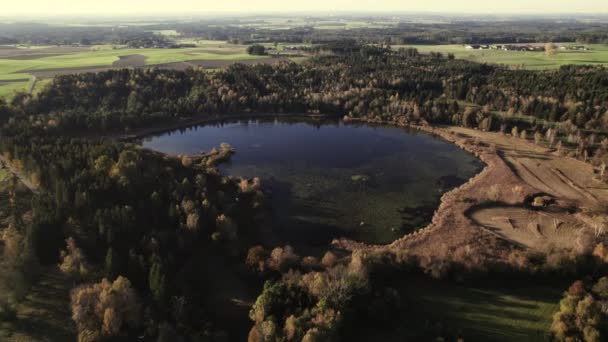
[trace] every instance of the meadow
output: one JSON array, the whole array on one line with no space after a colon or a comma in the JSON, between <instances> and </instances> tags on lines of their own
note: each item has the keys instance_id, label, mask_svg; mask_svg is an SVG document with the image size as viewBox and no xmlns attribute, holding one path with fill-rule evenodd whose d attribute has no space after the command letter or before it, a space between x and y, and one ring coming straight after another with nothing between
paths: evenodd
<instances>
[{"instance_id":1,"label":"meadow","mask_svg":"<svg viewBox=\"0 0 608 342\"><path fill-rule=\"evenodd\" d=\"M521 281L515 281L511 284L485 281L474 285L456 284L444 281L437 281L424 277L408 279L407 291L415 306L436 319L447 322L448 328L456 328L473 341L541 341L546 340L553 314L558 310L563 289L567 287L567 281L557 286L552 286Z\"/></svg>"},{"instance_id":2,"label":"meadow","mask_svg":"<svg viewBox=\"0 0 608 342\"><path fill-rule=\"evenodd\" d=\"M43 71L82 68L81 72L88 68L111 67L113 63L119 61L121 56L140 55L145 57L145 65L152 65L197 60L229 61L246 60L265 58L264 56L253 56L246 53L246 46L229 44L222 41L193 41L198 46L194 48L172 49L152 48L138 49L107 45L76 49L71 47L20 47L17 52L13 46L5 46L0 48L0 96L9 97L16 91L25 91L29 89L33 80L32 74ZM42 77L38 74L33 92L41 88L40 82Z\"/></svg>"},{"instance_id":3,"label":"meadow","mask_svg":"<svg viewBox=\"0 0 608 342\"><path fill-rule=\"evenodd\" d=\"M492 50L474 50L466 49L464 45L403 45L393 46L394 48L405 47L413 47L417 49L422 53L439 52L445 54L452 53L455 57L481 63L490 63L507 65L512 67L535 70L554 69L564 65L574 64L575 65L608 65L608 45L600 44L585 44L590 50L586 51L558 50L554 56L549 56L543 52L514 51ZM567 46L573 44L558 44Z\"/></svg>"}]
</instances>

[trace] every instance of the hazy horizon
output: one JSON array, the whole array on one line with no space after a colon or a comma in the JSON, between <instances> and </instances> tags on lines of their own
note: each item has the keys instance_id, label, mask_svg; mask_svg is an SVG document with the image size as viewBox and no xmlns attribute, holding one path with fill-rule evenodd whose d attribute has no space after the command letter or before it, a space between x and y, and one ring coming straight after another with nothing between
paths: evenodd
<instances>
[{"instance_id":1,"label":"hazy horizon","mask_svg":"<svg viewBox=\"0 0 608 342\"><path fill-rule=\"evenodd\" d=\"M417 13L440 14L481 14L504 15L520 14L531 15L581 14L601 15L608 14L608 0L559 1L555 0L524 0L498 1L466 0L458 2L447 0L378 0L374 1L364 0L335 0L329 1L311 0L294 4L279 0L267 0L255 1L235 0L228 2L189 0L106 0L102 4L94 0L26 0L4 4L0 17L43 17L85 15L90 17L127 16L144 16L157 15L173 16L180 15L187 16L222 15L271 14L276 13L287 14L324 13L328 14L353 13L391 13L396 14Z\"/></svg>"}]
</instances>

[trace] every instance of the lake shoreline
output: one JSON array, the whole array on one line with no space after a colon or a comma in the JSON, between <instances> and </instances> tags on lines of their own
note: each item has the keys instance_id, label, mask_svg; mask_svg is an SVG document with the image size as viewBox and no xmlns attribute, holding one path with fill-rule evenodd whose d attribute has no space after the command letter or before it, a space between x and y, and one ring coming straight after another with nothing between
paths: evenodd
<instances>
[{"instance_id":1,"label":"lake shoreline","mask_svg":"<svg viewBox=\"0 0 608 342\"><path fill-rule=\"evenodd\" d=\"M556 156L547 148L540 147L530 141L495 132L487 132L455 126L416 125L405 122L376 120L368 118L350 118L343 120L336 116L314 114L272 113L264 114L244 113L240 114L190 119L168 126L158 127L142 130L126 135L123 139L136 140L170 131L194 126L233 120L281 118L324 120L336 119L348 124L357 124L378 125L410 129L426 133L453 144L473 155L485 165L483 169L461 185L442 194L430 224L414 232L407 234L390 243L377 245L357 241L347 238L337 238L332 241L333 248L348 250L389 251L405 251L421 259L440 258L449 258L452 254L472 250L484 255L484 260L481 264L506 262L511 253L519 249L518 245L507 240L500 234L473 221L469 214L488 201L488 189L495 185L503 189L494 202L509 205L523 205L526 198L542 191L520 177L505 158L504 154L509 153L507 146L514 145L523 150L538 150L538 154L561 160L567 157ZM568 163L575 163L589 172L582 162L569 159ZM506 190L520 188L518 192Z\"/></svg>"},{"instance_id":2,"label":"lake shoreline","mask_svg":"<svg viewBox=\"0 0 608 342\"><path fill-rule=\"evenodd\" d=\"M485 165L472 155L459 149L443 139L427 132L385 124L349 122L324 117L311 120L302 117L265 115L264 117L229 118L221 120L222 124L210 124L158 135L140 142L144 148L172 157L197 155L214 147L221 142L229 142L241 158L234 161L233 171L223 170L224 174L247 178L254 177L277 178L278 183L298 190L293 194L296 205L303 205L309 196L320 196L319 191L325 193L312 211L309 203L302 207L293 207L283 214L289 216L292 209L299 213L288 226L300 227L300 211L314 213L309 219L314 223L310 229L314 230L321 226L340 228L335 234L319 233L318 237L328 246L334 238L346 237L370 243L389 244L405 234L426 226L430 221L443 193L463 183L482 169ZM423 217L407 211L429 205ZM284 164L297 155L297 169ZM459 179L449 185L445 184L446 176ZM285 240L292 245L308 239ZM332 213L332 217L318 214L323 212ZM416 163L401 163L405 160L412 160ZM363 175L359 180L356 175Z\"/></svg>"},{"instance_id":3,"label":"lake shoreline","mask_svg":"<svg viewBox=\"0 0 608 342\"><path fill-rule=\"evenodd\" d=\"M209 117L208 115L195 117L184 120L168 125L160 125L152 127L140 129L136 129L134 132L121 134L115 137L117 140L130 141L138 140L172 131L208 124L217 123L233 120L258 119L264 118L301 119L326 120L333 119L339 119L339 117L328 116L319 114L308 114L304 113L300 114L296 113L266 113L262 114L250 113L239 113L235 114L229 114L218 116Z\"/></svg>"},{"instance_id":4,"label":"lake shoreline","mask_svg":"<svg viewBox=\"0 0 608 342\"><path fill-rule=\"evenodd\" d=\"M490 264L506 264L517 267L517 261L512 254L527 249L542 251L554 233L547 229L545 235L526 236L522 241L512 237L519 229L494 230L472 219L474 213L483 211L488 205L508 217L508 207L513 206L526 206L526 200L537 194L550 193L558 201L552 210L563 210L573 205L583 207L605 202L608 198L593 181L593 167L582 161L558 155L546 147L537 145L533 141L496 132L489 132L454 126L411 125L407 123L378 121L363 118L352 121L392 124L401 127L409 127L433 134L473 154L487 166L465 183L443 194L430 224L387 245L371 245L344 239L333 240L334 247L350 250L397 252L404 251L425 263L437 258L455 260L455 254L472 269L483 269ZM567 234L564 243L555 248L571 249L575 247L576 225L567 225L559 230L559 234ZM578 212L577 217L578 225L587 226L593 219L590 213ZM534 180L547 178L547 171L559 176L541 183ZM495 197L489 200L491 188L499 189ZM554 221L562 218L558 215L546 212L541 215L555 215ZM533 164L529 159L528 154L534 154ZM520 245L534 239L534 244ZM573 190L577 190L581 195L576 197Z\"/></svg>"}]
</instances>

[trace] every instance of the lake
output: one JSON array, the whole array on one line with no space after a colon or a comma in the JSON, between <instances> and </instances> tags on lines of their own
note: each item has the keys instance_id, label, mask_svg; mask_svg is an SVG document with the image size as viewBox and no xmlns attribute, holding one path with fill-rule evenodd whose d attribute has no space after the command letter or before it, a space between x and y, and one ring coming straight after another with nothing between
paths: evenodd
<instances>
[{"instance_id":1,"label":"lake","mask_svg":"<svg viewBox=\"0 0 608 342\"><path fill-rule=\"evenodd\" d=\"M166 153L177 154L196 154L228 142L237 152L229 162L218 166L221 172L229 175L261 178L264 190L268 193L271 210L272 234L283 243L289 243L295 246L326 246L333 238L346 237L370 243L388 243L429 223L443 193L465 182L483 168L483 164L472 155L447 142L429 134L396 127L307 120L251 119L227 121L182 129L145 138L142 143L144 147Z\"/></svg>"}]
</instances>

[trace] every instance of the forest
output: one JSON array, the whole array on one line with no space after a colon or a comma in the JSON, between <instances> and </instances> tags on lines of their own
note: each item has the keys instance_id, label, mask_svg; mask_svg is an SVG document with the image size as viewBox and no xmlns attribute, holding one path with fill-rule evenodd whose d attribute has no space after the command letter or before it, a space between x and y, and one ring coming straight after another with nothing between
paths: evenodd
<instances>
[{"instance_id":1,"label":"forest","mask_svg":"<svg viewBox=\"0 0 608 342\"><path fill-rule=\"evenodd\" d=\"M359 252L345 258L343 251L334 250L318 256L301 256L290 247L260 246L256 236L263 223L265 195L258 179L240 179L220 175L215 165L232 154L230 146L222 145L204 157L168 156L146 150L122 138L145 129L179 123L192 118L212 118L240 114L272 113L319 114L341 118L418 125L453 125L505 132L522 131L548 138L558 148L570 146L573 156L605 168L608 140L602 133L608 129L608 71L602 67L566 66L554 71L527 71L473 63L438 54L421 55L414 49L391 50L385 47L338 45L320 47L333 53L298 64L287 62L275 65L234 65L213 73L200 70L125 69L57 77L35 97L21 92L8 102L0 99L0 149L3 160L27 174L32 183L44 191L33 198L31 219L24 221L16 215L8 239L14 243L14 274L25 279L36 272L33 264L57 264L78 286L72 291L71 306L80 341L131 340L139 336L160 341L185 341L226 340L228 332L214 321L204 278L196 270L208 262L201 251L212 251L226 256L235 264L245 265L262 291L249 314L254 327L249 331L249 341L328 341L353 336L362 322L392 325L404 308L397 306L399 294L382 281L394 270L452 276L482 272L455 263L446 271L438 260L425 265L405 253L376 255ZM590 285L576 284L564 300L577 303L606 298L606 279ZM556 328L565 337L605 333L599 325ZM457 337L455 333L429 327L417 330L412 323L411 338ZM595 268L597 260L584 257L574 259L575 275ZM543 260L530 254L528 272L543 272ZM585 309L565 310L563 317L586 313ZM520 271L501 266L504 278ZM27 281L14 281L13 288L27 287ZM2 303L4 312L10 312L10 303Z\"/></svg>"},{"instance_id":2,"label":"forest","mask_svg":"<svg viewBox=\"0 0 608 342\"><path fill-rule=\"evenodd\" d=\"M482 17L469 17L455 18L447 22L442 18L407 16L381 16L341 16L330 18L312 16L305 21L287 16L271 16L264 18L195 18L185 21L145 21L131 25L124 25L119 21L109 20L87 21L75 26L26 22L0 23L0 44L45 45L65 45L124 44L142 39L164 40L153 33L164 30L174 30L183 38L229 41L242 44L263 43L297 43L320 44L347 39L355 39L365 43L416 44L434 45L439 44L484 44L566 42L573 42L589 44L600 44L608 42L605 23L600 17L587 20L573 19L557 22L551 19L537 18L508 18L494 22ZM347 28L349 23L369 23L363 27ZM384 27L374 27L376 22L387 23ZM429 23L422 19L434 19L438 22ZM276 21L285 23L275 25Z\"/></svg>"}]
</instances>

